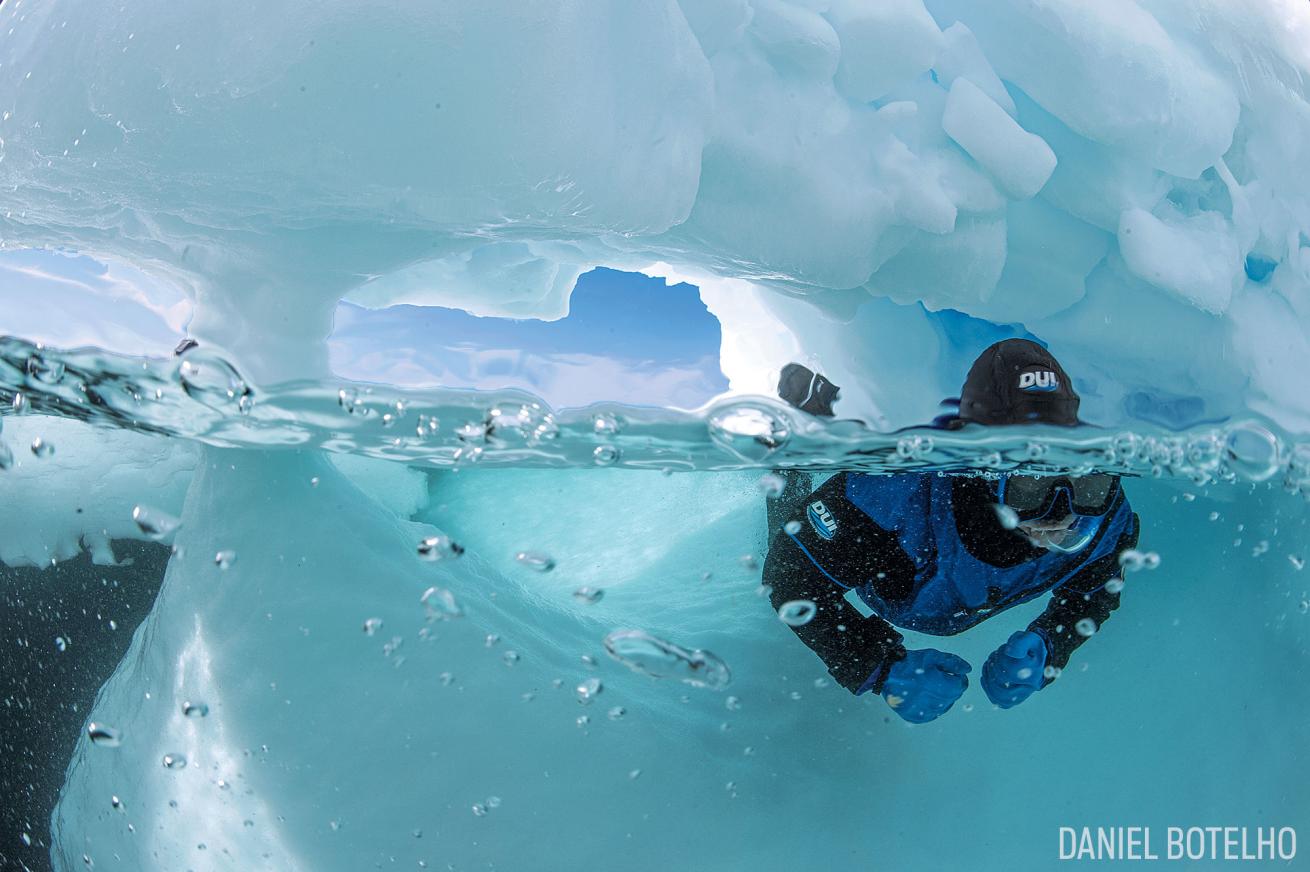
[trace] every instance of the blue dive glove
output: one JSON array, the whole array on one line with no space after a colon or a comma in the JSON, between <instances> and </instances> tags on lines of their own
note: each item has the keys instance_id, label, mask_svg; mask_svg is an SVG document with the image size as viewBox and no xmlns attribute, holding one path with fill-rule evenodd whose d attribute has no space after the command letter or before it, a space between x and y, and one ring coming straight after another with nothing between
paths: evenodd
<instances>
[{"instance_id":1,"label":"blue dive glove","mask_svg":"<svg viewBox=\"0 0 1310 872\"><path fill-rule=\"evenodd\" d=\"M1019 704L1044 685L1044 670L1048 657L1048 650L1045 640L1035 632L1025 630L1015 632L1006 643L993 652L986 660L982 671L981 684L988 698L999 707L1007 709Z\"/></svg>"},{"instance_id":2,"label":"blue dive glove","mask_svg":"<svg viewBox=\"0 0 1310 872\"><path fill-rule=\"evenodd\" d=\"M929 648L909 650L904 658L891 666L883 686L882 695L901 718L912 723L924 723L935 719L946 712L964 692L968 685L967 673L971 671L971 665L957 655Z\"/></svg>"}]
</instances>

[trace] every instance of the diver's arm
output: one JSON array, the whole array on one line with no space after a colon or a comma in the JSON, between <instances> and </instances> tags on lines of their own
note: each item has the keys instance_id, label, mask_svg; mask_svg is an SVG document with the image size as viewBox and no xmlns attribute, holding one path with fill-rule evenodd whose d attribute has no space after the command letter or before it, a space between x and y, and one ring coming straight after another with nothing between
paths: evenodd
<instances>
[{"instance_id":1,"label":"diver's arm","mask_svg":"<svg viewBox=\"0 0 1310 872\"><path fill-rule=\"evenodd\" d=\"M801 640L823 660L833 678L843 687L855 694L865 689L880 694L889 667L906 656L901 636L889 623L875 615L865 618L844 598L844 590L815 571L795 571L777 571L765 574L771 584L770 599L776 610L789 601L808 600L815 603L817 611L809 622L791 628Z\"/></svg>"},{"instance_id":2,"label":"diver's arm","mask_svg":"<svg viewBox=\"0 0 1310 872\"><path fill-rule=\"evenodd\" d=\"M1037 633L1046 641L1048 652L1047 665L1060 669L1065 668L1072 653L1090 637L1078 631L1079 622L1088 619L1094 624L1093 632L1099 629L1120 603L1119 585L1106 586L1110 580L1120 577L1119 553L1136 546L1140 524L1135 513L1128 528L1121 536L1114 550L1080 570L1073 578L1055 590L1048 606L1027 628Z\"/></svg>"}]
</instances>

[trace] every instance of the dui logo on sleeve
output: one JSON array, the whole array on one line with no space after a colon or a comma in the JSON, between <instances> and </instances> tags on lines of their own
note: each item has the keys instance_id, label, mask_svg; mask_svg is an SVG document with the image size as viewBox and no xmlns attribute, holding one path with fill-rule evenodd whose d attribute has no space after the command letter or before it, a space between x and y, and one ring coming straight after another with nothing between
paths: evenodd
<instances>
[{"instance_id":1,"label":"dui logo on sleeve","mask_svg":"<svg viewBox=\"0 0 1310 872\"><path fill-rule=\"evenodd\" d=\"M826 540L833 539L837 531L837 521L822 501L816 501L808 506L807 515L809 522L819 536Z\"/></svg>"}]
</instances>

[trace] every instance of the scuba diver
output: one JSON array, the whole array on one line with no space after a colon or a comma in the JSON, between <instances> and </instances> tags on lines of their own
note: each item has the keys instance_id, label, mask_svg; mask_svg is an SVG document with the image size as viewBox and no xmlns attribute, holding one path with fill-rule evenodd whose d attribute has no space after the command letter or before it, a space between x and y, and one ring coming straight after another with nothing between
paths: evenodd
<instances>
[{"instance_id":1,"label":"scuba diver","mask_svg":"<svg viewBox=\"0 0 1310 872\"><path fill-rule=\"evenodd\" d=\"M838 473L807 495L809 476L790 470L785 490L769 505L770 543L763 576L776 610L795 600L814 602L813 618L791 628L824 662L834 679L852 693L877 692L906 721L923 724L944 714L966 690L971 665L957 655L931 648L907 649L894 626L938 636L956 635L1014 606L1052 591L1047 609L986 658L980 680L988 699L1003 709L1017 705L1058 677L1071 655L1120 605L1119 553L1136 546L1140 520L1130 508L1117 475L1094 473L1083 476L1012 474L994 476L917 472L888 474ZM1012 338L992 345L975 360L962 389L958 413L938 417L931 426L940 429L1033 423L1078 426L1079 397L1056 358L1035 342ZM791 405L810 414L830 417L839 389L822 376L794 363L783 369L778 394Z\"/></svg>"}]
</instances>

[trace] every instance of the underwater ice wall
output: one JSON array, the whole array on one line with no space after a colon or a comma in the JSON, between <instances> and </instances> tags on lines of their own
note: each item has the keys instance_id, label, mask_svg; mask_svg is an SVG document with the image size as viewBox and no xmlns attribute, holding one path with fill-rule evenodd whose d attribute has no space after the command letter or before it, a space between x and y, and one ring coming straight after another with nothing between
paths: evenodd
<instances>
[{"instance_id":1,"label":"underwater ice wall","mask_svg":"<svg viewBox=\"0 0 1310 872\"><path fill-rule=\"evenodd\" d=\"M915 423L958 386L959 364L933 341L1029 332L1052 344L1082 381L1089 415L1104 422L1144 420L1176 426L1252 409L1300 430L1310 409L1291 376L1310 356L1304 327L1310 267L1306 7L1295 0L1232 4L1215 0L1008 0L985 4L939 0L690 0L373 6L340 2L234 2L201 8L146 0L117 9L84 0L10 0L0 12L6 31L0 79L4 245L55 245L136 263L187 287L198 304L191 332L231 352L256 384L323 371L332 307L341 296L373 307L401 301L523 317L561 317L576 275L595 263L674 272L700 280L725 326L725 366L735 385L757 391L797 347L849 389L843 412L887 426ZM877 374L886 357L916 363L892 381Z\"/></svg>"}]
</instances>

